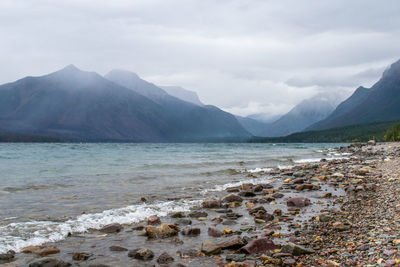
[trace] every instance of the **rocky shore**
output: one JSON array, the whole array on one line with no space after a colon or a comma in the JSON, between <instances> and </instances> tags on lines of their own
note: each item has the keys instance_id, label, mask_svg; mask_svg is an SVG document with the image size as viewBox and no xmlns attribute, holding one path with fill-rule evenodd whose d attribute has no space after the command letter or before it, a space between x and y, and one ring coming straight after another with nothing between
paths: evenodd
<instances>
[{"instance_id":1,"label":"rocky shore","mask_svg":"<svg viewBox=\"0 0 400 267\"><path fill-rule=\"evenodd\" d=\"M256 177L271 177L270 183L256 184L246 184L210 194L189 212L172 213L165 217L151 216L144 222L133 225L110 224L100 229L81 234L72 233L66 240L55 243L26 247L20 253L10 252L0 255L0 265L5 266L53 267L74 266L104 267L109 266L261 266L400 266L400 143L377 144L353 144L337 150L347 158L300 165L287 169L277 169L263 173L258 173Z\"/></svg>"}]
</instances>

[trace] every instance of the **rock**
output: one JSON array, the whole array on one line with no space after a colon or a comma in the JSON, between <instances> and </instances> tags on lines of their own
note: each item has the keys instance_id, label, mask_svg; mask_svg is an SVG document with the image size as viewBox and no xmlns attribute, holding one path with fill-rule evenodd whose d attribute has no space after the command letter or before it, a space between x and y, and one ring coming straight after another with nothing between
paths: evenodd
<instances>
[{"instance_id":1,"label":"rock","mask_svg":"<svg viewBox=\"0 0 400 267\"><path fill-rule=\"evenodd\" d=\"M156 215L152 215L148 217L147 222L148 225L154 225L161 224L161 220L160 217L159 217Z\"/></svg>"},{"instance_id":2,"label":"rock","mask_svg":"<svg viewBox=\"0 0 400 267\"><path fill-rule=\"evenodd\" d=\"M283 214L282 210L278 209L275 209L273 213L274 215L278 216L282 216L282 212Z\"/></svg>"},{"instance_id":3,"label":"rock","mask_svg":"<svg viewBox=\"0 0 400 267\"><path fill-rule=\"evenodd\" d=\"M200 228L195 228L188 226L184 228L183 228L181 232L184 235L191 236L195 236L200 235Z\"/></svg>"},{"instance_id":4,"label":"rock","mask_svg":"<svg viewBox=\"0 0 400 267\"><path fill-rule=\"evenodd\" d=\"M292 183L295 184L301 184L305 182L306 181L302 178L297 178L293 180Z\"/></svg>"},{"instance_id":5,"label":"rock","mask_svg":"<svg viewBox=\"0 0 400 267\"><path fill-rule=\"evenodd\" d=\"M184 249L177 251L177 254L182 258L187 258L203 256L205 255L199 250L194 248L195 249Z\"/></svg>"},{"instance_id":6,"label":"rock","mask_svg":"<svg viewBox=\"0 0 400 267\"><path fill-rule=\"evenodd\" d=\"M254 208L250 210L249 209L249 214L251 215L255 214L260 211L267 213L266 212L266 211L264 207L263 206L259 206L255 208Z\"/></svg>"},{"instance_id":7,"label":"rock","mask_svg":"<svg viewBox=\"0 0 400 267\"><path fill-rule=\"evenodd\" d=\"M55 254L60 252L60 251L57 247L53 246L29 246L24 248L20 251L23 253L32 253L37 255L41 257L44 257L51 254Z\"/></svg>"},{"instance_id":8,"label":"rock","mask_svg":"<svg viewBox=\"0 0 400 267\"><path fill-rule=\"evenodd\" d=\"M293 173L293 176L296 177L303 177L307 174L303 171L297 171Z\"/></svg>"},{"instance_id":9,"label":"rock","mask_svg":"<svg viewBox=\"0 0 400 267\"><path fill-rule=\"evenodd\" d=\"M233 230L229 228L227 228L222 231L223 235L228 235L233 233Z\"/></svg>"},{"instance_id":10,"label":"rock","mask_svg":"<svg viewBox=\"0 0 400 267\"><path fill-rule=\"evenodd\" d=\"M254 192L250 191L243 191L239 193L239 196L248 197L255 197L256 195Z\"/></svg>"},{"instance_id":11,"label":"rock","mask_svg":"<svg viewBox=\"0 0 400 267\"><path fill-rule=\"evenodd\" d=\"M350 225L349 224L345 224L341 222L336 222L332 224L333 228L336 230L341 231L345 231L350 229Z\"/></svg>"},{"instance_id":12,"label":"rock","mask_svg":"<svg viewBox=\"0 0 400 267\"><path fill-rule=\"evenodd\" d=\"M219 242L218 245L221 249L237 249L243 247L247 242L239 236L237 235L233 235L235 236L228 237Z\"/></svg>"},{"instance_id":13,"label":"rock","mask_svg":"<svg viewBox=\"0 0 400 267\"><path fill-rule=\"evenodd\" d=\"M207 241L203 241L201 248L201 251L207 255L215 255L220 253L221 251L221 247L220 247L211 241L209 240L205 240Z\"/></svg>"},{"instance_id":14,"label":"rock","mask_svg":"<svg viewBox=\"0 0 400 267\"><path fill-rule=\"evenodd\" d=\"M287 199L287 206L292 207L303 207L307 206L311 204L309 199L308 198L300 197L295 197Z\"/></svg>"},{"instance_id":15,"label":"rock","mask_svg":"<svg viewBox=\"0 0 400 267\"><path fill-rule=\"evenodd\" d=\"M111 267L111 266L103 264L92 264L88 265L88 267Z\"/></svg>"},{"instance_id":16,"label":"rock","mask_svg":"<svg viewBox=\"0 0 400 267\"><path fill-rule=\"evenodd\" d=\"M29 264L29 267L66 267L71 266L71 264L58 259L50 258L44 258L33 262Z\"/></svg>"},{"instance_id":17,"label":"rock","mask_svg":"<svg viewBox=\"0 0 400 267\"><path fill-rule=\"evenodd\" d=\"M109 247L110 251L120 252L123 251L128 251L128 249L120 246L112 245L114 246L111 246Z\"/></svg>"},{"instance_id":18,"label":"rock","mask_svg":"<svg viewBox=\"0 0 400 267\"><path fill-rule=\"evenodd\" d=\"M221 237L223 235L222 232L215 228L211 227L209 227L208 230L208 235L214 237Z\"/></svg>"},{"instance_id":19,"label":"rock","mask_svg":"<svg viewBox=\"0 0 400 267\"><path fill-rule=\"evenodd\" d=\"M296 262L293 258L285 258L283 261L283 265L286 266L294 266Z\"/></svg>"},{"instance_id":20,"label":"rock","mask_svg":"<svg viewBox=\"0 0 400 267\"><path fill-rule=\"evenodd\" d=\"M263 186L261 185L257 185L252 188L253 192L261 192L263 190Z\"/></svg>"},{"instance_id":21,"label":"rock","mask_svg":"<svg viewBox=\"0 0 400 267\"><path fill-rule=\"evenodd\" d=\"M285 195L281 193L276 192L278 193L276 193L272 194L272 197L276 199L279 198L281 198Z\"/></svg>"},{"instance_id":22,"label":"rock","mask_svg":"<svg viewBox=\"0 0 400 267\"><path fill-rule=\"evenodd\" d=\"M227 202L242 202L243 200L243 198L235 194L230 194L228 195L222 199L222 201Z\"/></svg>"},{"instance_id":23,"label":"rock","mask_svg":"<svg viewBox=\"0 0 400 267\"><path fill-rule=\"evenodd\" d=\"M331 220L332 219L329 215L325 214L321 214L319 217L319 221L322 222L327 222Z\"/></svg>"},{"instance_id":24,"label":"rock","mask_svg":"<svg viewBox=\"0 0 400 267\"><path fill-rule=\"evenodd\" d=\"M246 202L245 204L247 208L254 208L255 206L256 205L252 202Z\"/></svg>"},{"instance_id":25,"label":"rock","mask_svg":"<svg viewBox=\"0 0 400 267\"><path fill-rule=\"evenodd\" d=\"M312 249L309 249L304 247L300 245L295 244L291 242L288 242L288 243L282 246L281 251L283 253L289 253L293 255L294 256L298 256L306 254L311 254L316 252Z\"/></svg>"},{"instance_id":26,"label":"rock","mask_svg":"<svg viewBox=\"0 0 400 267\"><path fill-rule=\"evenodd\" d=\"M76 261L85 261L91 257L92 255L92 254L84 252L74 252L72 255L72 259Z\"/></svg>"},{"instance_id":27,"label":"rock","mask_svg":"<svg viewBox=\"0 0 400 267\"><path fill-rule=\"evenodd\" d=\"M225 190L228 192L240 192L240 187L230 187Z\"/></svg>"},{"instance_id":28,"label":"rock","mask_svg":"<svg viewBox=\"0 0 400 267\"><path fill-rule=\"evenodd\" d=\"M189 212L188 216L193 218L206 217L208 216L208 213L203 211L194 211L190 213Z\"/></svg>"},{"instance_id":29,"label":"rock","mask_svg":"<svg viewBox=\"0 0 400 267\"><path fill-rule=\"evenodd\" d=\"M139 248L138 249L134 249L129 251L128 256L136 259L141 260L148 261L154 258L154 254L151 250L147 249Z\"/></svg>"},{"instance_id":30,"label":"rock","mask_svg":"<svg viewBox=\"0 0 400 267\"><path fill-rule=\"evenodd\" d=\"M374 140L369 140L367 144L370 145L375 146L376 145L376 141Z\"/></svg>"},{"instance_id":31,"label":"rock","mask_svg":"<svg viewBox=\"0 0 400 267\"><path fill-rule=\"evenodd\" d=\"M113 224L109 224L100 229L99 231L106 233L116 233L120 232L123 228L121 224L117 223L111 223Z\"/></svg>"},{"instance_id":32,"label":"rock","mask_svg":"<svg viewBox=\"0 0 400 267\"><path fill-rule=\"evenodd\" d=\"M186 217L184 213L182 212L174 212L176 213L172 213L171 216L173 218L182 218Z\"/></svg>"},{"instance_id":33,"label":"rock","mask_svg":"<svg viewBox=\"0 0 400 267\"><path fill-rule=\"evenodd\" d=\"M175 224L176 225L191 225L192 223L193 222L189 219L180 219L176 221Z\"/></svg>"},{"instance_id":34,"label":"rock","mask_svg":"<svg viewBox=\"0 0 400 267\"><path fill-rule=\"evenodd\" d=\"M141 231L145 228L144 227L143 225L138 225L140 226L135 226L131 228L133 232L134 231Z\"/></svg>"},{"instance_id":35,"label":"rock","mask_svg":"<svg viewBox=\"0 0 400 267\"><path fill-rule=\"evenodd\" d=\"M244 252L248 254L260 253L275 249L277 248L273 241L268 238L260 238L255 240L254 240L240 249L240 251Z\"/></svg>"},{"instance_id":36,"label":"rock","mask_svg":"<svg viewBox=\"0 0 400 267\"><path fill-rule=\"evenodd\" d=\"M217 200L206 200L202 202L202 207L205 208L217 208L221 207L221 202ZM203 217L205 216L201 216L199 217Z\"/></svg>"},{"instance_id":37,"label":"rock","mask_svg":"<svg viewBox=\"0 0 400 267\"><path fill-rule=\"evenodd\" d=\"M311 184L304 184L296 186L295 190L300 191L307 190L311 190L313 189L313 185Z\"/></svg>"},{"instance_id":38,"label":"rock","mask_svg":"<svg viewBox=\"0 0 400 267\"><path fill-rule=\"evenodd\" d=\"M0 254L0 264L7 263L8 263L14 260L15 254L16 253L8 252L6 253L4 253Z\"/></svg>"},{"instance_id":39,"label":"rock","mask_svg":"<svg viewBox=\"0 0 400 267\"><path fill-rule=\"evenodd\" d=\"M176 226L172 224L163 224L159 227L152 226L150 225L145 227L146 235L150 238L166 238L174 236L178 234L179 232L179 228Z\"/></svg>"},{"instance_id":40,"label":"rock","mask_svg":"<svg viewBox=\"0 0 400 267\"><path fill-rule=\"evenodd\" d=\"M174 261L174 258L166 252L162 253L157 259L157 263L162 264L166 264L170 263Z\"/></svg>"}]
</instances>

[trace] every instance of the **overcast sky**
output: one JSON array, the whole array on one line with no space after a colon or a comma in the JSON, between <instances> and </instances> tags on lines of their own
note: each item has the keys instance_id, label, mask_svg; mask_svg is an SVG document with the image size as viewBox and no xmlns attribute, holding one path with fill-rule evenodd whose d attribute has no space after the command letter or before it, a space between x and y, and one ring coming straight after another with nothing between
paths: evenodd
<instances>
[{"instance_id":1,"label":"overcast sky","mask_svg":"<svg viewBox=\"0 0 400 267\"><path fill-rule=\"evenodd\" d=\"M133 71L148 81L161 85L178 85L197 92L204 103L216 105L226 110L242 115L257 113L279 114L288 110L303 99L322 93L335 93L343 97L349 95L358 85L370 86L380 77L386 66L400 58L400 0L296 0L290 1L280 0L67 0L0 0L0 83L6 83L30 75L40 75L55 71L71 63L84 70L96 71L102 75L115 67Z\"/></svg>"}]
</instances>

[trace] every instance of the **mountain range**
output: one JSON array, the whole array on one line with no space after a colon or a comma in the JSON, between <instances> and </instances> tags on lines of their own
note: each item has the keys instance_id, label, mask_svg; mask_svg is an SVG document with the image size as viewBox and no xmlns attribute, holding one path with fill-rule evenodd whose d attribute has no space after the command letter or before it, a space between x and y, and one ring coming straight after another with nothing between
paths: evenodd
<instances>
[{"instance_id":1,"label":"mountain range","mask_svg":"<svg viewBox=\"0 0 400 267\"><path fill-rule=\"evenodd\" d=\"M221 138L246 138L251 136L238 122L234 116L213 106L198 106L171 96L162 89L141 79L135 74L130 72L115 70L103 77L96 73L83 71L71 65L59 71L41 77L27 77L12 83L5 84L0 86L0 131L5 132L24 134L32 134L83 141L118 141L141 142L163 142L215 140Z\"/></svg>"},{"instance_id":2,"label":"mountain range","mask_svg":"<svg viewBox=\"0 0 400 267\"><path fill-rule=\"evenodd\" d=\"M391 65L383 74L380 80L369 89L360 86L348 99L343 102L325 119L310 126L307 130L321 130L346 126L376 122L392 121L400 119L400 60Z\"/></svg>"}]
</instances>

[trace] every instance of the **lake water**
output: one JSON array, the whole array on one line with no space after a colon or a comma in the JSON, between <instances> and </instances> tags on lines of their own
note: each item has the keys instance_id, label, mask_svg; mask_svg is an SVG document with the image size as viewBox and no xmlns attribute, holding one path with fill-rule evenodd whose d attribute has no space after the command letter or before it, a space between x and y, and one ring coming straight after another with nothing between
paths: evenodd
<instances>
[{"instance_id":1,"label":"lake water","mask_svg":"<svg viewBox=\"0 0 400 267\"><path fill-rule=\"evenodd\" d=\"M98 228L112 222L127 223L138 222L153 214L164 216L173 211L186 211L196 204L210 192L222 190L229 186L246 182L261 183L268 182L269 176L261 171L267 171L271 168L280 168L306 162L315 162L323 158L330 159L344 157L331 149L342 144L125 144L121 143L83 144L74 143L46 144L11 144L0 144L0 254L10 249L19 251L23 246L41 244L48 241L57 241L66 237L69 232L83 232L91 228ZM141 201L142 196L146 198L146 202Z\"/></svg>"}]
</instances>

